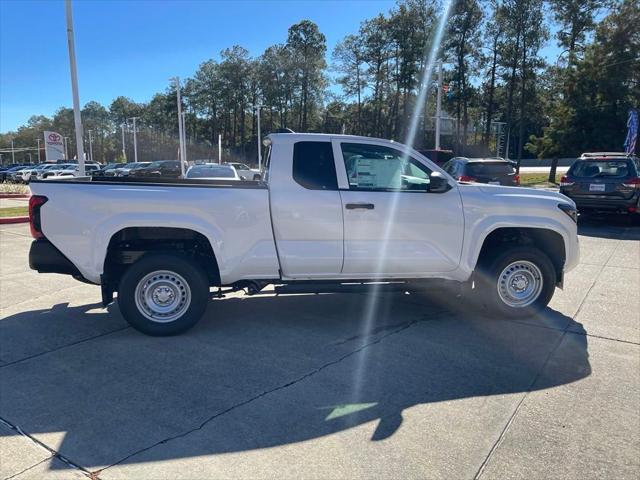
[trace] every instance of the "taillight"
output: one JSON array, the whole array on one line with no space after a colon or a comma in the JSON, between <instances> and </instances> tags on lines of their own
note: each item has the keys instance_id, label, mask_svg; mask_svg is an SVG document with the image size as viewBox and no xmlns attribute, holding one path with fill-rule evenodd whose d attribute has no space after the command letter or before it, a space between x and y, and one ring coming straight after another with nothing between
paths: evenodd
<instances>
[{"instance_id":1,"label":"taillight","mask_svg":"<svg viewBox=\"0 0 640 480\"><path fill-rule=\"evenodd\" d=\"M640 189L640 177L634 177L624 181L623 186L627 187L632 188Z\"/></svg>"},{"instance_id":2,"label":"taillight","mask_svg":"<svg viewBox=\"0 0 640 480\"><path fill-rule=\"evenodd\" d=\"M520 175L518 175L516 174L514 178L516 184L519 185L520 185Z\"/></svg>"},{"instance_id":3,"label":"taillight","mask_svg":"<svg viewBox=\"0 0 640 480\"><path fill-rule=\"evenodd\" d=\"M475 182L476 180L476 178L470 176L464 175L460 175L462 176L458 176L457 180L461 182Z\"/></svg>"},{"instance_id":4,"label":"taillight","mask_svg":"<svg viewBox=\"0 0 640 480\"><path fill-rule=\"evenodd\" d=\"M564 175L563 177L562 175L560 182L560 186L570 186L574 184L576 182L569 181L569 180L568 176Z\"/></svg>"},{"instance_id":5,"label":"taillight","mask_svg":"<svg viewBox=\"0 0 640 480\"><path fill-rule=\"evenodd\" d=\"M32 237L35 239L45 238L41 228L41 219L40 210L41 206L47 202L48 198L44 196L32 195L29 200L29 208L30 230Z\"/></svg>"}]
</instances>

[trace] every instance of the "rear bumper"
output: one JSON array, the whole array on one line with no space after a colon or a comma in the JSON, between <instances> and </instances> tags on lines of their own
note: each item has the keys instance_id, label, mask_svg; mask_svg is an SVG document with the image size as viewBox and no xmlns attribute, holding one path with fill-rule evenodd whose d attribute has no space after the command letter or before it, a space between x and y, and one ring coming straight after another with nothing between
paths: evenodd
<instances>
[{"instance_id":1,"label":"rear bumper","mask_svg":"<svg viewBox=\"0 0 640 480\"><path fill-rule=\"evenodd\" d=\"M30 268L41 273L54 273L71 275L75 277L83 277L73 263L49 241L45 239L39 239L32 242L29 253L29 264Z\"/></svg>"},{"instance_id":2,"label":"rear bumper","mask_svg":"<svg viewBox=\"0 0 640 480\"><path fill-rule=\"evenodd\" d=\"M630 208L639 208L640 194L635 194L628 199L618 198L584 198L572 196L568 197L575 202L578 211L585 211L589 210L596 211L623 212L628 212Z\"/></svg>"}]
</instances>

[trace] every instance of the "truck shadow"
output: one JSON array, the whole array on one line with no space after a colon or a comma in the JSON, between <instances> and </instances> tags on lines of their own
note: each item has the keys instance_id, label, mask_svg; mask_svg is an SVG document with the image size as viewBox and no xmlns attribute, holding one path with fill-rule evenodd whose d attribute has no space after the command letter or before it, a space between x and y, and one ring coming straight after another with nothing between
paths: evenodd
<instances>
[{"instance_id":1,"label":"truck shadow","mask_svg":"<svg viewBox=\"0 0 640 480\"><path fill-rule=\"evenodd\" d=\"M578 234L583 236L612 239L640 240L640 225L636 218L638 214L633 216L629 215L613 214L594 214L584 215L579 216L578 229Z\"/></svg>"},{"instance_id":2,"label":"truck shadow","mask_svg":"<svg viewBox=\"0 0 640 480\"><path fill-rule=\"evenodd\" d=\"M355 442L378 441L391 437L407 424L405 410L416 408L438 413L443 402L468 399L456 409L458 421L491 422L484 404L490 398L507 410L515 400L504 395L551 388L580 380L590 374L586 331L571 319L551 309L526 323L487 319L456 307L456 301L441 293L430 296L343 293L335 294L265 295L214 300L201 324L185 335L171 338L148 338L128 328L0 368L0 417L36 437L49 432L65 432L58 452L89 470L105 465L148 462L268 448L302 442L357 428L352 437ZM4 338L20 341L18 323L33 322L47 313L32 311L5 318ZM424 414L424 436L437 436L447 418ZM86 309L78 307L61 320L66 329L86 319ZM95 316L114 323L114 330L122 329L117 308L113 306ZM569 328L579 333L564 333Z\"/></svg>"}]
</instances>

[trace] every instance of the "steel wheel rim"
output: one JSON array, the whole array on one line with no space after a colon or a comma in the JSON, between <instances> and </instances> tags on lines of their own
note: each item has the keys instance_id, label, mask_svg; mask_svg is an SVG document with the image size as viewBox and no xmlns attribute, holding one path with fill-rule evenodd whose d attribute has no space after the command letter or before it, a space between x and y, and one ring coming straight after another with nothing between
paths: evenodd
<instances>
[{"instance_id":1,"label":"steel wheel rim","mask_svg":"<svg viewBox=\"0 0 640 480\"><path fill-rule=\"evenodd\" d=\"M543 279L542 274L538 266L533 263L528 261L521 260L513 262L504 268L498 277L497 286L497 290L501 300L510 307L517 308L524 308L534 303L539 297L542 291L543 285Z\"/></svg>"},{"instance_id":2,"label":"steel wheel rim","mask_svg":"<svg viewBox=\"0 0 640 480\"><path fill-rule=\"evenodd\" d=\"M175 272L164 270L150 272L138 282L135 291L135 302L140 313L149 320L160 323L168 323L177 320L187 311L191 302L191 292L188 284L183 277Z\"/></svg>"}]
</instances>

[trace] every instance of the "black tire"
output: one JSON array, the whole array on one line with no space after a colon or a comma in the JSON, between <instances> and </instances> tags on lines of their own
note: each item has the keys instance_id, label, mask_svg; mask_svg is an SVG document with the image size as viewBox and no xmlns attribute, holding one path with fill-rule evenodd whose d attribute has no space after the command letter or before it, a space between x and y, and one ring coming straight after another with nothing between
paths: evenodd
<instances>
[{"instance_id":1,"label":"black tire","mask_svg":"<svg viewBox=\"0 0 640 480\"><path fill-rule=\"evenodd\" d=\"M556 270L549 257L537 248L529 246L515 246L499 251L494 251L481 260L479 269L474 276L475 286L475 301L483 306L489 313L506 318L523 318L535 315L546 307L554 294L556 283ZM511 305L505 301L499 292L499 278L506 268L517 262L525 262L521 265L533 264L538 269L542 283L536 298L532 292L531 303L526 305L518 306ZM510 273L506 273L501 279L503 293L507 288L505 280ZM527 272L527 268L523 268L525 276L529 275L538 276L534 269ZM510 271L517 275L518 268L514 266Z\"/></svg>"},{"instance_id":2,"label":"black tire","mask_svg":"<svg viewBox=\"0 0 640 480\"><path fill-rule=\"evenodd\" d=\"M182 256L160 253L146 255L129 267L121 279L118 290L118 305L125 320L136 330L151 336L166 336L179 334L193 327L203 315L209 301L209 283L205 272L193 261ZM163 289L162 294L179 300L169 300L179 304L174 311L175 319L167 318L155 320L148 316L161 316L150 307L145 313L144 306L150 304L143 293L147 290L141 286L137 296L138 285L143 281L148 285ZM151 276L154 272L170 272L159 275ZM158 303L150 303L157 307Z\"/></svg>"}]
</instances>

